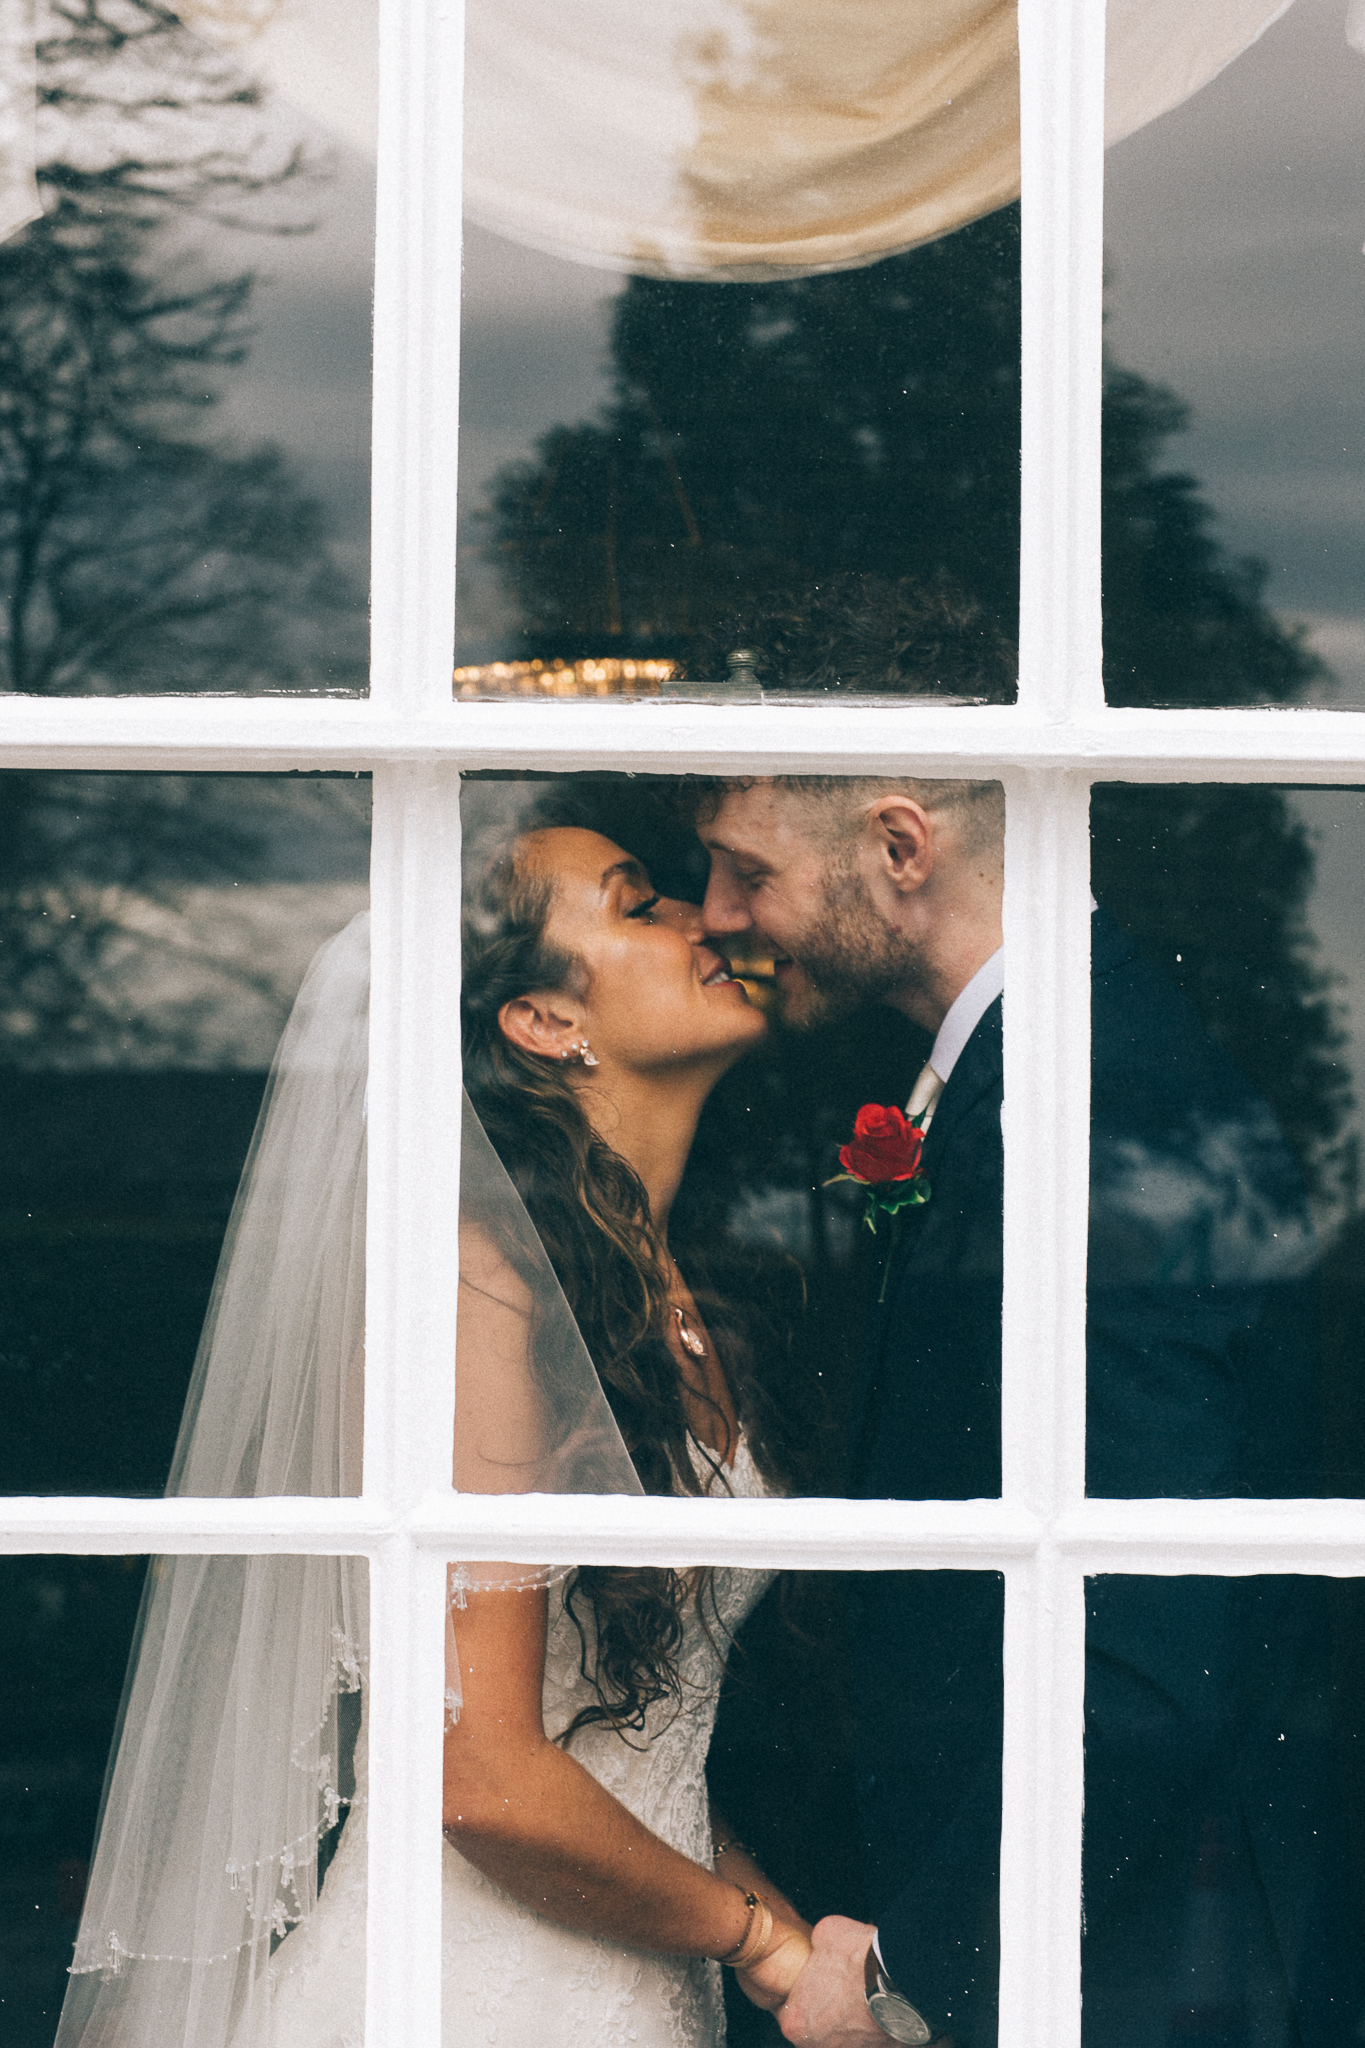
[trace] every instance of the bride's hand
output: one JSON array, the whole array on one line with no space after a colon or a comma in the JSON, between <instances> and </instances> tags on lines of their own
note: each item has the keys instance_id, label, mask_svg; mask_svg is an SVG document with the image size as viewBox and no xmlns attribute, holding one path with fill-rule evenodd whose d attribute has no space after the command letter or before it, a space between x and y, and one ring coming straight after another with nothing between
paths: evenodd
<instances>
[{"instance_id":1,"label":"bride's hand","mask_svg":"<svg viewBox=\"0 0 1365 2048\"><path fill-rule=\"evenodd\" d=\"M804 1927L780 1921L775 1926L772 1939L762 1957L751 1968L735 1972L740 1988L751 2002L766 2010L773 2011L780 2007L794 1986L811 1954L811 1943Z\"/></svg>"}]
</instances>

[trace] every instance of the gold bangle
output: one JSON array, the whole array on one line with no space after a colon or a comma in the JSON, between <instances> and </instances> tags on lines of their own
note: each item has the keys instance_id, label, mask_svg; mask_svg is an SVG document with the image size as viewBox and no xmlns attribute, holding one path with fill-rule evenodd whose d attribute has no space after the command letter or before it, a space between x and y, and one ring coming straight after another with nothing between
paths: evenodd
<instances>
[{"instance_id":1,"label":"gold bangle","mask_svg":"<svg viewBox=\"0 0 1365 2048\"><path fill-rule=\"evenodd\" d=\"M746 1949L749 1943L760 1903L758 1896L754 1892L741 1893L748 1909L745 1928L738 1942L728 1951L723 1953L718 1959L723 1965L733 1965Z\"/></svg>"},{"instance_id":2,"label":"gold bangle","mask_svg":"<svg viewBox=\"0 0 1365 2048\"><path fill-rule=\"evenodd\" d=\"M752 1946L746 1949L733 1967L739 1969L750 1969L764 1958L771 1943L774 1931L774 1922L772 1913L765 1901L759 1900L760 1924L755 1930Z\"/></svg>"},{"instance_id":3,"label":"gold bangle","mask_svg":"<svg viewBox=\"0 0 1365 2048\"><path fill-rule=\"evenodd\" d=\"M732 1850L737 1850L743 1853L750 1853L744 1843L737 1838L727 1838L713 1846L713 1863L726 1853Z\"/></svg>"},{"instance_id":4,"label":"gold bangle","mask_svg":"<svg viewBox=\"0 0 1365 2048\"><path fill-rule=\"evenodd\" d=\"M752 1892L745 1897L751 1902L750 1919L744 1938L737 1948L721 1960L737 1970L744 1970L752 1967L763 1957L772 1939L774 1928L773 1916L767 1903Z\"/></svg>"}]
</instances>

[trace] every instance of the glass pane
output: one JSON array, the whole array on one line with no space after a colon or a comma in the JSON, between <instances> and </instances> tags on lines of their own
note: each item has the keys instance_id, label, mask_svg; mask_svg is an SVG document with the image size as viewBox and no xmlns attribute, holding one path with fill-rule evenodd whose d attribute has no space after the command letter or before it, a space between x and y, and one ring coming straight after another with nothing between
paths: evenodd
<instances>
[{"instance_id":1,"label":"glass pane","mask_svg":"<svg viewBox=\"0 0 1365 2048\"><path fill-rule=\"evenodd\" d=\"M154 1560L149 1583L143 1558L30 1557L0 1563L0 1598L9 1644L2 1771L11 1790L0 1926L7 2048L51 2048L64 1993L67 2048L94 2003L103 2021L156 2019L162 2030L130 2037L168 2039L190 1973L170 1952L194 1948L194 1928L169 1925L166 1887L138 1894L132 1852L121 1869L106 1840L128 1822L147 1827L168 1871L191 1845L220 1880L187 1887L200 1931L234 1918L235 1968L246 1973L277 1956L272 2017L304 2040L323 2023L352 2023L364 1997L364 1820L364 1729L364 1570L357 1560ZM973 2039L991 2039L997 1963L1002 1587L995 1574L927 1573L785 1577L720 1569L702 1617L692 1581L672 1591L639 1571L583 1574L575 1596L581 1612L682 1603L687 1708L656 1699L643 1732L584 1726L566 1747L601 1788L602 1811L618 1814L621 1799L686 1857L711 1868L716 1841L737 1840L806 1921L834 1911L879 1930L884 1960L927 2013L971 2022ZM196 1768L223 1717L224 1694L203 1683L203 1618L225 1594L247 1609L264 1586L275 1611L233 1631L234 1662L260 1675L296 1614L316 1616L334 1599L357 1656L308 1670L290 1643L288 1674L319 1694L316 1769L298 1832L316 1842L320 1898L307 1887L308 1850L275 1895L229 1877L236 1855L214 1796L222 1782ZM654 1937L623 1954L607 1923L630 1888L619 1884L598 1919L597 1968L586 1986L571 1979L581 1938L516 1904L525 1870L505 1861L493 1886L472 1876L487 1855L457 1823L445 1854L446 1982L457 1999L487 1998L504 1957L487 1939L502 1924L526 1944L527 1970L500 1977L509 2027L518 2003L559 1984L581 2018L631 1978L641 2041L673 2038L647 2029L649 1999L669 1973L701 1977L711 2011L715 1981L668 1950L666 1897ZM229 1704L250 1707L259 1801L238 1783L237 1830L271 1825L277 1761L296 1778L290 1721L298 1702L261 1683ZM610 1658L591 1661L587 1679L559 1586L542 1711L552 1733L612 1682ZM176 1802L141 1807L125 1790L136 1759L178 1775ZM776 2038L726 1972L731 2041L743 2047ZM174 1599L188 1616L175 1681L168 1686L157 1602ZM170 1761L146 1703L158 1675L173 1708L183 1765ZM114 1932L125 1953L118 1972L65 1975L79 1934L78 1967ZM450 1732L455 1773L480 1714L477 1690L466 1670L464 1717ZM211 1970L199 2040L223 2040ZM126 1662L137 1641L126 1715L115 1743ZM114 1763L102 1835L95 1828L111 1743ZM461 1633L478 1626L477 1595L454 1618ZM490 1770L506 1761L485 1734L474 1738ZM560 2040L542 2004L535 2039ZM740 1865L727 1851L714 1867L733 1882ZM232 2042L258 2048L268 2036L249 2027ZM913 1661L886 1657L886 1642L914 1648ZM153 1603L137 1634L143 1588ZM513 1610L535 1621L528 1595Z\"/></svg>"},{"instance_id":2,"label":"glass pane","mask_svg":"<svg viewBox=\"0 0 1365 2048\"><path fill-rule=\"evenodd\" d=\"M71 2048L97 2040L194 2041L208 2048L262 2048L271 2021L301 2041L324 2020L328 1995L364 1994L366 1754L361 1693L368 1635L365 1561L282 1556L189 1558L38 1556L0 1560L0 1607L7 1646L0 1766L7 1791L0 1943L6 2048ZM336 1950L321 1958L315 1914L325 1908L339 1936Z\"/></svg>"},{"instance_id":3,"label":"glass pane","mask_svg":"<svg viewBox=\"0 0 1365 2048\"><path fill-rule=\"evenodd\" d=\"M16 2048L51 2048L68 1980L67 1973L85 1891L100 1796L145 1574L145 1558L39 1556L0 1559L0 1607L8 1650L0 1677L4 1703L0 1750L6 1794L0 1906L0 2003L6 2042Z\"/></svg>"},{"instance_id":4,"label":"glass pane","mask_svg":"<svg viewBox=\"0 0 1365 2048\"><path fill-rule=\"evenodd\" d=\"M373 30L310 48L308 28L272 26L273 8L202 1L174 13L147 0L92 0L88 6L39 9L37 181L12 161L0 197L0 272L7 315L0 351L0 689L43 695L146 692L356 694L366 688L374 90Z\"/></svg>"},{"instance_id":5,"label":"glass pane","mask_svg":"<svg viewBox=\"0 0 1365 2048\"><path fill-rule=\"evenodd\" d=\"M1358 1888L1363 1808L1355 1755L1361 1740L1360 1690L1338 1653L1361 1633L1359 1587L1316 1579L1265 1576L1242 1579L1101 1577L1088 1589L1082 2037L1088 2048L1125 2048L1193 2040L1272 2048L1354 2041L1365 2006L1365 1965Z\"/></svg>"},{"instance_id":6,"label":"glass pane","mask_svg":"<svg viewBox=\"0 0 1365 2048\"><path fill-rule=\"evenodd\" d=\"M1359 1372L1361 1206L1358 1167L1365 1058L1365 967L1359 917L1365 844L1365 797L1352 790L1113 785L1095 789L1092 834L1094 890L1102 907L1093 916L1092 1159L1089 1309L1088 1486L1094 1494L1332 1495L1365 1493L1365 1414Z\"/></svg>"},{"instance_id":7,"label":"glass pane","mask_svg":"<svg viewBox=\"0 0 1365 2048\"><path fill-rule=\"evenodd\" d=\"M1232 35L1229 10L1204 10L1172 40L1191 79L1215 70L1269 18L1266 32L1192 97L1110 149L1105 190L1108 291L1104 525L1106 684L1109 701L1127 704L1321 703L1365 707L1365 611L1359 567L1365 520L1361 393L1365 385L1365 333L1359 315L1361 248L1358 179L1362 67L1358 16L1334 0L1299 0L1291 7L1242 7L1243 35ZM1144 69L1163 66L1130 24L1110 60L1110 128L1130 129Z\"/></svg>"},{"instance_id":8,"label":"glass pane","mask_svg":"<svg viewBox=\"0 0 1365 2048\"><path fill-rule=\"evenodd\" d=\"M1 778L0 813L6 824L0 886L0 1093L7 1139L0 1162L0 1226L6 1243L0 1294L0 1368L10 1420L0 1455L0 1490L24 1493L158 1493L164 1488L225 1230L278 1039L312 955L367 904L369 780L346 777L8 774Z\"/></svg>"},{"instance_id":9,"label":"glass pane","mask_svg":"<svg viewBox=\"0 0 1365 2048\"><path fill-rule=\"evenodd\" d=\"M529 28L514 52L472 16L468 52L468 202L462 366L457 695L488 696L887 694L968 702L1013 700L1018 600L1019 348L1018 92L1014 20L1001 9L968 9L951 31L911 10L863 20L854 59L829 16L774 17L757 43L747 9L685 2L663 36L638 9L622 8L616 39L596 20L581 46L572 23L543 46ZM555 113L545 150L507 146L534 90Z\"/></svg>"},{"instance_id":10,"label":"glass pane","mask_svg":"<svg viewBox=\"0 0 1365 2048\"><path fill-rule=\"evenodd\" d=\"M891 1979L934 2027L965 2043L994 2041L998 1950L1003 1584L995 1574L952 1572L784 1576L724 1567L675 1579L634 1569L585 1571L550 1589L546 1608L527 1595L470 1597L452 1617L465 1690L459 1723L448 1729L444 1925L446 2027L460 2039L494 2003L508 2042L608 2039L611 2015L625 2009L641 2048L682 2040L692 2047L771 2048L782 2036L713 1959L742 1934L746 1909L731 1887L755 1888L776 1911L777 1935L835 1913L859 1965L847 2023L866 2022L862 1966L874 1929ZM589 1776L542 1779L540 1805L523 1800L520 1751L507 1644L548 1639L544 1687L528 1717L555 1736L579 1722L562 1746ZM640 1657L634 1691L657 1687L634 1728L601 1719L604 1703L622 1712L631 1700L627 1626L648 1627L652 1608L683 1631L675 1650ZM567 1827L576 1842L576 1869L566 1881L558 1845ZM795 1971L805 1952L799 1936L772 1968ZM505 1821L483 1818L490 1795ZM670 1661L682 1695L669 1692Z\"/></svg>"},{"instance_id":11,"label":"glass pane","mask_svg":"<svg viewBox=\"0 0 1365 2048\"><path fill-rule=\"evenodd\" d=\"M774 1481L790 1491L965 1498L999 1493L1002 1196L1000 910L1003 800L998 784L825 779L709 785L679 777L493 775L465 778L464 1074L473 1103L540 1236L635 1460L604 1480L554 1474L534 1482L568 1490L672 1490L678 1473L746 1430ZM479 1438L478 1357L506 1357L484 1319L545 1286L523 1260L516 1282L481 1244L479 1201L466 1199L467 1253L482 1260L479 1296L465 1299L471 1415L457 1445L457 1464ZM501 1439L504 1471L541 1471L524 1444ZM516 1368L554 1378L522 1340ZM585 1438L566 1420L557 1437L577 1459ZM485 1463L473 1491L506 1485Z\"/></svg>"}]
</instances>

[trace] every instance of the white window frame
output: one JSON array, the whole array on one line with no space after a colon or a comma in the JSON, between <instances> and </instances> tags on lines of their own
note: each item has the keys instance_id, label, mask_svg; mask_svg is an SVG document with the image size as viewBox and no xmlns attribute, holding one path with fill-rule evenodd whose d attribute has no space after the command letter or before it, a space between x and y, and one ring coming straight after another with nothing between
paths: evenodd
<instances>
[{"instance_id":1,"label":"white window frame","mask_svg":"<svg viewBox=\"0 0 1365 2048\"><path fill-rule=\"evenodd\" d=\"M1020 0L1024 190L1022 602L1019 701L1008 707L453 702L451 688L458 393L458 211L462 20L457 0L383 0L375 348L373 685L367 701L0 698L0 767L167 771L372 770L374 931L365 1490L358 1500L15 1499L0 1504L0 1548L13 1552L331 1551L366 1555L372 1583L370 1893L366 2048L440 2048L441 1608L447 1557L998 1570L1006 1576L1001 2038L1011 2048L1079 2048L1084 1579L1092 1571L1365 1573L1365 1501L1086 1501L1084 1471L1089 1002L1088 797L1091 780L1365 783L1365 717L1332 711L1108 709L1102 700L1099 565L1103 52L1103 0ZM1003 1498L984 1502L737 1502L456 1497L445 1435L429 1419L452 1412L458 1171L458 774L462 768L998 773L1007 785Z\"/></svg>"}]
</instances>

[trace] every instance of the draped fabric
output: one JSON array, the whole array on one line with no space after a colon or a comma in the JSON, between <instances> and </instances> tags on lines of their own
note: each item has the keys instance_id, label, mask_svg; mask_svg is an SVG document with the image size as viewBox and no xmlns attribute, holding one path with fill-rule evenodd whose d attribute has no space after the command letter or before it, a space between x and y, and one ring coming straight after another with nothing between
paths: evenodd
<instances>
[{"instance_id":1,"label":"draped fabric","mask_svg":"<svg viewBox=\"0 0 1365 2048\"><path fill-rule=\"evenodd\" d=\"M1015 0L932 0L891 8L881 0L651 0L470 0L465 207L473 220L514 240L613 270L711 280L778 277L855 267L933 240L1016 198L1020 190L1018 49ZM1200 89L1287 8L1285 0L1109 0L1106 141L1120 140Z\"/></svg>"},{"instance_id":2,"label":"draped fabric","mask_svg":"<svg viewBox=\"0 0 1365 2048\"><path fill-rule=\"evenodd\" d=\"M468 0L465 205L471 218L502 236L607 270L711 280L780 277L858 266L940 237L1019 194L1018 51L1013 0L676 0ZM374 151L379 0L181 0L181 17L206 39L239 48L248 69L351 144ZM1290 0L1108 0L1107 135L1112 143L1194 94L1284 12ZM0 235L34 213L24 59L11 66L32 0L0 0L0 56L8 83L0 100Z\"/></svg>"},{"instance_id":3,"label":"draped fabric","mask_svg":"<svg viewBox=\"0 0 1365 2048\"><path fill-rule=\"evenodd\" d=\"M1106 19L1106 145L1117 142L1188 99L1287 12L1293 0L1199 0L1196 6L1172 4L1172 0L1108 0Z\"/></svg>"},{"instance_id":4,"label":"draped fabric","mask_svg":"<svg viewBox=\"0 0 1365 2048\"><path fill-rule=\"evenodd\" d=\"M0 0L0 242L38 216L41 209L34 172L36 147L35 97L35 28L33 0Z\"/></svg>"}]
</instances>

